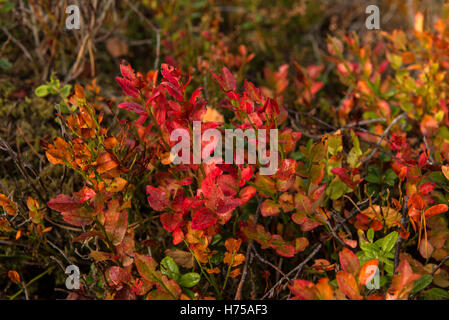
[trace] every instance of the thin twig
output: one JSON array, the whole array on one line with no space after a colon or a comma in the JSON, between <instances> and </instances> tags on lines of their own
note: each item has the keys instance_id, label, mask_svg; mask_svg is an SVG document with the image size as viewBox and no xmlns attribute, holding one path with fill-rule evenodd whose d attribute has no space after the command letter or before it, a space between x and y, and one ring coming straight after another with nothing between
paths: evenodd
<instances>
[{"instance_id":1,"label":"thin twig","mask_svg":"<svg viewBox=\"0 0 449 320\"><path fill-rule=\"evenodd\" d=\"M394 261L394 273L396 273L399 262L400 251L403 240L401 236L399 236L397 240L396 245ZM406 221L407 215L407 205L408 197L406 197L405 196L404 201L402 208L402 216L400 221L402 226L407 227L405 226L407 219Z\"/></svg>"},{"instance_id":2,"label":"thin twig","mask_svg":"<svg viewBox=\"0 0 449 320\"><path fill-rule=\"evenodd\" d=\"M243 269L241 278L238 285L234 299L235 300L241 300L242 296L242 293L243 285L245 281L247 273L248 268L248 264L250 259L251 250L253 245L253 241L252 238L249 242L245 255L245 264ZM258 206L255 217L253 225L255 226L257 223L258 218L260 214L261 199L258 199Z\"/></svg>"},{"instance_id":3,"label":"thin twig","mask_svg":"<svg viewBox=\"0 0 449 320\"><path fill-rule=\"evenodd\" d=\"M288 277L292 275L296 272L296 274L294 278L297 278L302 269L308 261L310 261L318 252L321 249L322 245L320 242L309 255L305 260L296 267L289 272L286 276ZM283 277L260 299L263 300L267 297L271 296L275 289L281 285L285 279L287 278Z\"/></svg>"},{"instance_id":4,"label":"thin twig","mask_svg":"<svg viewBox=\"0 0 449 320\"><path fill-rule=\"evenodd\" d=\"M384 132L381 136L377 143L378 147L379 146L395 124L402 119L407 117L407 114L405 113L401 113L401 114L394 118L393 120L388 126ZM362 164L363 163L367 162L373 158L376 152L376 149L374 149L367 157L362 160Z\"/></svg>"},{"instance_id":5,"label":"thin twig","mask_svg":"<svg viewBox=\"0 0 449 320\"><path fill-rule=\"evenodd\" d=\"M269 265L270 266L274 269L285 278L289 281L287 282L291 282L291 281L287 275L281 270L276 266L267 260L261 257L254 246L253 246L252 250L255 256L262 262Z\"/></svg>"}]
</instances>

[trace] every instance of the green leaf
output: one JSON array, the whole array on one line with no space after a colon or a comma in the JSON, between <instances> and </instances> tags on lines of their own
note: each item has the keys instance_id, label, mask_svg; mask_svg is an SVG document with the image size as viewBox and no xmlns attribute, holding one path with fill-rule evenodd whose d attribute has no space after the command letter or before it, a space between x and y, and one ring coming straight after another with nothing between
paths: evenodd
<instances>
[{"instance_id":1,"label":"green leaf","mask_svg":"<svg viewBox=\"0 0 449 320\"><path fill-rule=\"evenodd\" d=\"M365 179L365 181L372 183L379 184L381 183L381 171L379 167L377 166L371 166L369 167L368 168L368 174Z\"/></svg>"},{"instance_id":2,"label":"green leaf","mask_svg":"<svg viewBox=\"0 0 449 320\"><path fill-rule=\"evenodd\" d=\"M340 135L337 135L333 136L329 136L328 141L328 153L331 155L335 155L343 150L342 141L342 136Z\"/></svg>"},{"instance_id":3,"label":"green leaf","mask_svg":"<svg viewBox=\"0 0 449 320\"><path fill-rule=\"evenodd\" d=\"M178 281L180 276L179 268L173 258L168 256L164 258L163 258L160 264L161 264L161 272L176 281Z\"/></svg>"},{"instance_id":4,"label":"green leaf","mask_svg":"<svg viewBox=\"0 0 449 320\"><path fill-rule=\"evenodd\" d=\"M190 288L194 286L199 282L201 277L198 273L192 272L182 275L178 283L183 287Z\"/></svg>"},{"instance_id":5,"label":"green leaf","mask_svg":"<svg viewBox=\"0 0 449 320\"><path fill-rule=\"evenodd\" d=\"M425 291L424 294L425 299L432 300L438 300L445 299L449 299L449 292L443 289L439 288L432 288L432 289Z\"/></svg>"},{"instance_id":6,"label":"green leaf","mask_svg":"<svg viewBox=\"0 0 449 320\"><path fill-rule=\"evenodd\" d=\"M14 3L7 1L1 1L4 2L0 4L0 13L4 13L9 11L13 9L14 7Z\"/></svg>"},{"instance_id":7,"label":"green leaf","mask_svg":"<svg viewBox=\"0 0 449 320\"><path fill-rule=\"evenodd\" d=\"M188 296L191 300L196 300L195 293L191 290L186 288L182 288L182 292Z\"/></svg>"},{"instance_id":8,"label":"green leaf","mask_svg":"<svg viewBox=\"0 0 449 320\"><path fill-rule=\"evenodd\" d=\"M379 253L380 249L380 247L375 243L364 242L360 242L360 248L367 253L373 253L377 255Z\"/></svg>"},{"instance_id":9,"label":"green leaf","mask_svg":"<svg viewBox=\"0 0 449 320\"><path fill-rule=\"evenodd\" d=\"M359 159L363 154L360 148L360 144L358 139L356 135L355 135L353 131L351 131L353 146L353 147L349 152L347 159L347 161L351 167L351 168L355 168L359 166L360 165L359 160Z\"/></svg>"},{"instance_id":10,"label":"green leaf","mask_svg":"<svg viewBox=\"0 0 449 320\"><path fill-rule=\"evenodd\" d=\"M72 86L69 84L68 84L64 86L61 91L61 95L65 98L67 98L70 94Z\"/></svg>"},{"instance_id":11,"label":"green leaf","mask_svg":"<svg viewBox=\"0 0 449 320\"><path fill-rule=\"evenodd\" d=\"M424 289L431 283L433 279L432 275L428 274L424 274L421 278L415 281L414 286L412 292L412 294L415 294Z\"/></svg>"},{"instance_id":12,"label":"green leaf","mask_svg":"<svg viewBox=\"0 0 449 320\"><path fill-rule=\"evenodd\" d=\"M49 93L49 89L48 85L41 85L35 89L35 94L39 97L44 97L48 95Z\"/></svg>"},{"instance_id":13,"label":"green leaf","mask_svg":"<svg viewBox=\"0 0 449 320\"><path fill-rule=\"evenodd\" d=\"M375 242L375 244L376 244L381 247L383 252L390 252L393 248L396 242L399 235L399 233L395 231L392 232L383 238Z\"/></svg>"},{"instance_id":14,"label":"green leaf","mask_svg":"<svg viewBox=\"0 0 449 320\"><path fill-rule=\"evenodd\" d=\"M384 181L387 185L392 186L396 185L395 184L395 181L397 177L397 176L394 171L390 168L386 171L386 172L384 176Z\"/></svg>"},{"instance_id":15,"label":"green leaf","mask_svg":"<svg viewBox=\"0 0 449 320\"><path fill-rule=\"evenodd\" d=\"M12 66L12 65L8 60L4 58L0 58L0 69L7 70L11 68Z\"/></svg>"},{"instance_id":16,"label":"green leaf","mask_svg":"<svg viewBox=\"0 0 449 320\"><path fill-rule=\"evenodd\" d=\"M370 243L371 242L372 244L374 237L374 231L371 227L367 232L367 237Z\"/></svg>"},{"instance_id":17,"label":"green leaf","mask_svg":"<svg viewBox=\"0 0 449 320\"><path fill-rule=\"evenodd\" d=\"M334 179L329 185L326 191L326 192L332 200L336 200L338 199L346 192L347 188L346 184L340 180L338 179Z\"/></svg>"}]
</instances>

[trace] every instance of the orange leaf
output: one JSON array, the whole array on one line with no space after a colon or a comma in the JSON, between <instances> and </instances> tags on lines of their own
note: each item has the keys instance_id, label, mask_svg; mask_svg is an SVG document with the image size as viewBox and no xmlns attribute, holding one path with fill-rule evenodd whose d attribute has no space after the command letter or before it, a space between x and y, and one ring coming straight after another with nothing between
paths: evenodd
<instances>
[{"instance_id":1,"label":"orange leaf","mask_svg":"<svg viewBox=\"0 0 449 320\"><path fill-rule=\"evenodd\" d=\"M447 166L443 166L441 167L443 174L446 178L447 179L449 180L449 165L445 165Z\"/></svg>"},{"instance_id":2,"label":"orange leaf","mask_svg":"<svg viewBox=\"0 0 449 320\"><path fill-rule=\"evenodd\" d=\"M10 215L13 216L17 215L17 208L16 204L9 199L6 195L2 194L0 194L0 205L3 209L5 211Z\"/></svg>"},{"instance_id":3,"label":"orange leaf","mask_svg":"<svg viewBox=\"0 0 449 320\"><path fill-rule=\"evenodd\" d=\"M426 218L434 216L445 212L448 211L448 206L444 204L437 204L439 205L435 205L428 209L424 212Z\"/></svg>"},{"instance_id":4,"label":"orange leaf","mask_svg":"<svg viewBox=\"0 0 449 320\"><path fill-rule=\"evenodd\" d=\"M334 295L332 287L329 284L329 280L326 278L321 278L315 286L316 290L316 295L318 299L323 300L334 300Z\"/></svg>"},{"instance_id":5,"label":"orange leaf","mask_svg":"<svg viewBox=\"0 0 449 320\"><path fill-rule=\"evenodd\" d=\"M125 187L128 182L124 179L120 177L116 177L106 188L106 190L112 192L112 193L116 193L122 191Z\"/></svg>"},{"instance_id":6,"label":"orange leaf","mask_svg":"<svg viewBox=\"0 0 449 320\"><path fill-rule=\"evenodd\" d=\"M377 259L374 259L367 261L362 267L359 274L358 279L359 285L366 285L374 276L378 267L378 265L379 261Z\"/></svg>"},{"instance_id":7,"label":"orange leaf","mask_svg":"<svg viewBox=\"0 0 449 320\"><path fill-rule=\"evenodd\" d=\"M229 273L229 277L234 278L240 275L241 273L241 268L236 268L238 269L234 269Z\"/></svg>"},{"instance_id":8,"label":"orange leaf","mask_svg":"<svg viewBox=\"0 0 449 320\"><path fill-rule=\"evenodd\" d=\"M11 271L8 271L8 276L13 283L19 284L21 282L20 277L17 271L13 270L9 270Z\"/></svg>"},{"instance_id":9,"label":"orange leaf","mask_svg":"<svg viewBox=\"0 0 449 320\"><path fill-rule=\"evenodd\" d=\"M340 290L349 298L353 300L361 300L362 296L360 295L358 286L355 277L351 274L343 270L342 270L337 273L336 277L338 284Z\"/></svg>"},{"instance_id":10,"label":"orange leaf","mask_svg":"<svg viewBox=\"0 0 449 320\"><path fill-rule=\"evenodd\" d=\"M238 251L242 242L242 240L240 239L236 239L230 238L225 241L225 246L228 252L232 253L231 254L235 251Z\"/></svg>"},{"instance_id":11,"label":"orange leaf","mask_svg":"<svg viewBox=\"0 0 449 320\"><path fill-rule=\"evenodd\" d=\"M355 276L358 272L360 268L360 265L359 260L355 254L350 250L346 248L342 248L344 249L339 253L339 258L342 269L347 272L350 273Z\"/></svg>"},{"instance_id":12,"label":"orange leaf","mask_svg":"<svg viewBox=\"0 0 449 320\"><path fill-rule=\"evenodd\" d=\"M100 174L110 170L118 166L118 164L112 157L109 153L105 153L98 157L97 162L97 170Z\"/></svg>"}]
</instances>

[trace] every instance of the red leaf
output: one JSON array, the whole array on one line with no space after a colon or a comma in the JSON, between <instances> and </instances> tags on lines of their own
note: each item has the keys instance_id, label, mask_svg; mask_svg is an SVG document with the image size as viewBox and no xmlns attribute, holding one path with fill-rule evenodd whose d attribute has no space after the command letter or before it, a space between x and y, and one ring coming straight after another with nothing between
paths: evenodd
<instances>
[{"instance_id":1,"label":"red leaf","mask_svg":"<svg viewBox=\"0 0 449 320\"><path fill-rule=\"evenodd\" d=\"M174 231L180 224L182 221L182 213L178 212L169 212L161 215L160 219L164 229L170 232Z\"/></svg>"},{"instance_id":2,"label":"red leaf","mask_svg":"<svg viewBox=\"0 0 449 320\"><path fill-rule=\"evenodd\" d=\"M113 266L108 269L108 274L110 279L114 285L118 285L121 283L128 283L131 279L131 275L127 270L117 266Z\"/></svg>"},{"instance_id":3,"label":"red leaf","mask_svg":"<svg viewBox=\"0 0 449 320\"><path fill-rule=\"evenodd\" d=\"M217 222L218 217L217 216L214 212L207 208L202 208L195 213L192 219L192 221L191 228L195 230L200 230L205 229L213 225Z\"/></svg>"},{"instance_id":4,"label":"red leaf","mask_svg":"<svg viewBox=\"0 0 449 320\"><path fill-rule=\"evenodd\" d=\"M354 183L351 179L347 173L347 169L343 168L335 168L331 170L331 172L339 177L342 182L343 182L351 188L353 189L355 188Z\"/></svg>"},{"instance_id":5,"label":"red leaf","mask_svg":"<svg viewBox=\"0 0 449 320\"><path fill-rule=\"evenodd\" d=\"M145 115L147 114L143 106L137 103L131 102L124 102L120 104L119 103L118 108L119 108L128 110L140 115Z\"/></svg>"},{"instance_id":6,"label":"red leaf","mask_svg":"<svg viewBox=\"0 0 449 320\"><path fill-rule=\"evenodd\" d=\"M137 80L135 73L133 69L129 64L126 66L122 64L120 65L120 69L122 76L131 81L136 82Z\"/></svg>"},{"instance_id":7,"label":"red leaf","mask_svg":"<svg viewBox=\"0 0 449 320\"><path fill-rule=\"evenodd\" d=\"M270 241L272 248L275 249L278 254L284 257L293 257L295 254L295 247L292 245L285 242L280 235L272 235Z\"/></svg>"},{"instance_id":8,"label":"red leaf","mask_svg":"<svg viewBox=\"0 0 449 320\"><path fill-rule=\"evenodd\" d=\"M79 208L74 210L62 212L61 215L62 215L64 220L68 223L75 226L85 226L91 224L93 221L92 217L88 211L87 211L83 208Z\"/></svg>"},{"instance_id":9,"label":"red leaf","mask_svg":"<svg viewBox=\"0 0 449 320\"><path fill-rule=\"evenodd\" d=\"M122 90L125 94L132 97L137 98L138 94L138 89L134 87L133 83L130 81L126 79L118 77L115 78L115 79L117 83L118 83Z\"/></svg>"},{"instance_id":10,"label":"red leaf","mask_svg":"<svg viewBox=\"0 0 449 320\"><path fill-rule=\"evenodd\" d=\"M212 72L212 74L216 79L219 84L220 88L225 91L235 91L236 89L236 81L234 77L230 71L225 67L222 68L223 74L221 75L216 75L216 74Z\"/></svg>"},{"instance_id":11,"label":"red leaf","mask_svg":"<svg viewBox=\"0 0 449 320\"><path fill-rule=\"evenodd\" d=\"M154 187L150 185L147 185L146 189L147 197L149 204L154 210L158 211L162 211L166 209L169 205L169 195L164 191Z\"/></svg>"},{"instance_id":12,"label":"red leaf","mask_svg":"<svg viewBox=\"0 0 449 320\"><path fill-rule=\"evenodd\" d=\"M74 193L74 199L80 202L81 203L86 201L92 198L96 195L96 192L92 189L86 186L85 186L78 192Z\"/></svg>"},{"instance_id":13,"label":"red leaf","mask_svg":"<svg viewBox=\"0 0 449 320\"><path fill-rule=\"evenodd\" d=\"M239 186L241 187L245 185L245 182L250 180L253 174L253 170L252 166L249 166L241 170L241 178Z\"/></svg>"},{"instance_id":14,"label":"red leaf","mask_svg":"<svg viewBox=\"0 0 449 320\"><path fill-rule=\"evenodd\" d=\"M287 180L291 178L296 172L296 170L297 162L293 159L284 159L276 175L278 179L283 180Z\"/></svg>"},{"instance_id":15,"label":"red leaf","mask_svg":"<svg viewBox=\"0 0 449 320\"><path fill-rule=\"evenodd\" d=\"M429 182L427 182L420 186L419 191L421 194L426 195L432 191L433 191L434 187L435 187L435 183Z\"/></svg>"},{"instance_id":16,"label":"red leaf","mask_svg":"<svg viewBox=\"0 0 449 320\"><path fill-rule=\"evenodd\" d=\"M293 295L299 299L300 300L314 300L316 299L315 290L315 285L311 282L306 280L298 279L293 281L293 285L288 285L289 288Z\"/></svg>"},{"instance_id":17,"label":"red leaf","mask_svg":"<svg viewBox=\"0 0 449 320\"><path fill-rule=\"evenodd\" d=\"M428 159L428 157L426 153L424 151L420 156L418 162L418 167L421 168L427 163Z\"/></svg>"},{"instance_id":18,"label":"red leaf","mask_svg":"<svg viewBox=\"0 0 449 320\"><path fill-rule=\"evenodd\" d=\"M59 212L68 211L74 210L80 207L80 203L76 201L69 196L64 194L60 194L53 198L48 202L48 206L52 209Z\"/></svg>"},{"instance_id":19,"label":"red leaf","mask_svg":"<svg viewBox=\"0 0 449 320\"><path fill-rule=\"evenodd\" d=\"M251 186L247 186L247 187L241 189L239 193L240 201L240 205L244 205L245 204L256 194L257 190L255 187Z\"/></svg>"}]
</instances>

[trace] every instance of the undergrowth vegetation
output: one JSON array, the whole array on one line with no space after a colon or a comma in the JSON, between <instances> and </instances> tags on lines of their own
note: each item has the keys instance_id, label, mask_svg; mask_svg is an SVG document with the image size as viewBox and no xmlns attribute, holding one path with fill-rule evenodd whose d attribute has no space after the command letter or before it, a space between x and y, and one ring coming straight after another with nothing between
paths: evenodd
<instances>
[{"instance_id":1,"label":"undergrowth vegetation","mask_svg":"<svg viewBox=\"0 0 449 320\"><path fill-rule=\"evenodd\" d=\"M286 36L298 25L312 37L318 30L309 26L321 19L328 23L323 5L283 2L270 11L263 3L239 1L237 6L219 6L215 1L171 2L143 1L142 7L124 0L123 8L102 0L97 12L129 8L128 15L133 17L120 37L101 29L101 24L123 28L114 14L93 18L84 48L80 31L81 54L72 58L51 28L57 29L58 16L44 15L49 9L30 0L31 7L42 15L28 26L47 25L40 34L49 48L29 52L21 43L18 49L4 45L0 50L9 58L14 50L26 50L33 61L28 77L44 68L44 79L33 83L31 93L9 78L0 80L0 140L2 179L0 185L0 298L137 299L388 299L449 299L449 233L447 216L449 199L449 22L449 6L440 6L439 15L431 24L420 10L412 13L413 24L404 29L356 32L330 31L304 49ZM264 162L236 164L210 162L175 164L171 150L178 143L170 138L173 130L184 129L193 137L193 121L201 122L201 132L230 129L277 130L278 170L272 175L261 174ZM143 36L135 30L145 28L154 34L150 47L154 49L151 62L140 47L132 58L130 46L145 43L145 39L123 40L123 34ZM67 290L65 269L68 265L76 265L81 271L79 290ZM198 150L204 158L211 153L216 141L203 141ZM4 70L24 67L1 57ZM101 52L109 51L109 57L94 59L94 46ZM228 32L234 24L237 19L240 35ZM58 58L57 50L65 57L53 65L46 62ZM281 15L286 19L269 30ZM18 42L10 33L7 41ZM245 24L239 14L248 17Z\"/></svg>"}]
</instances>

